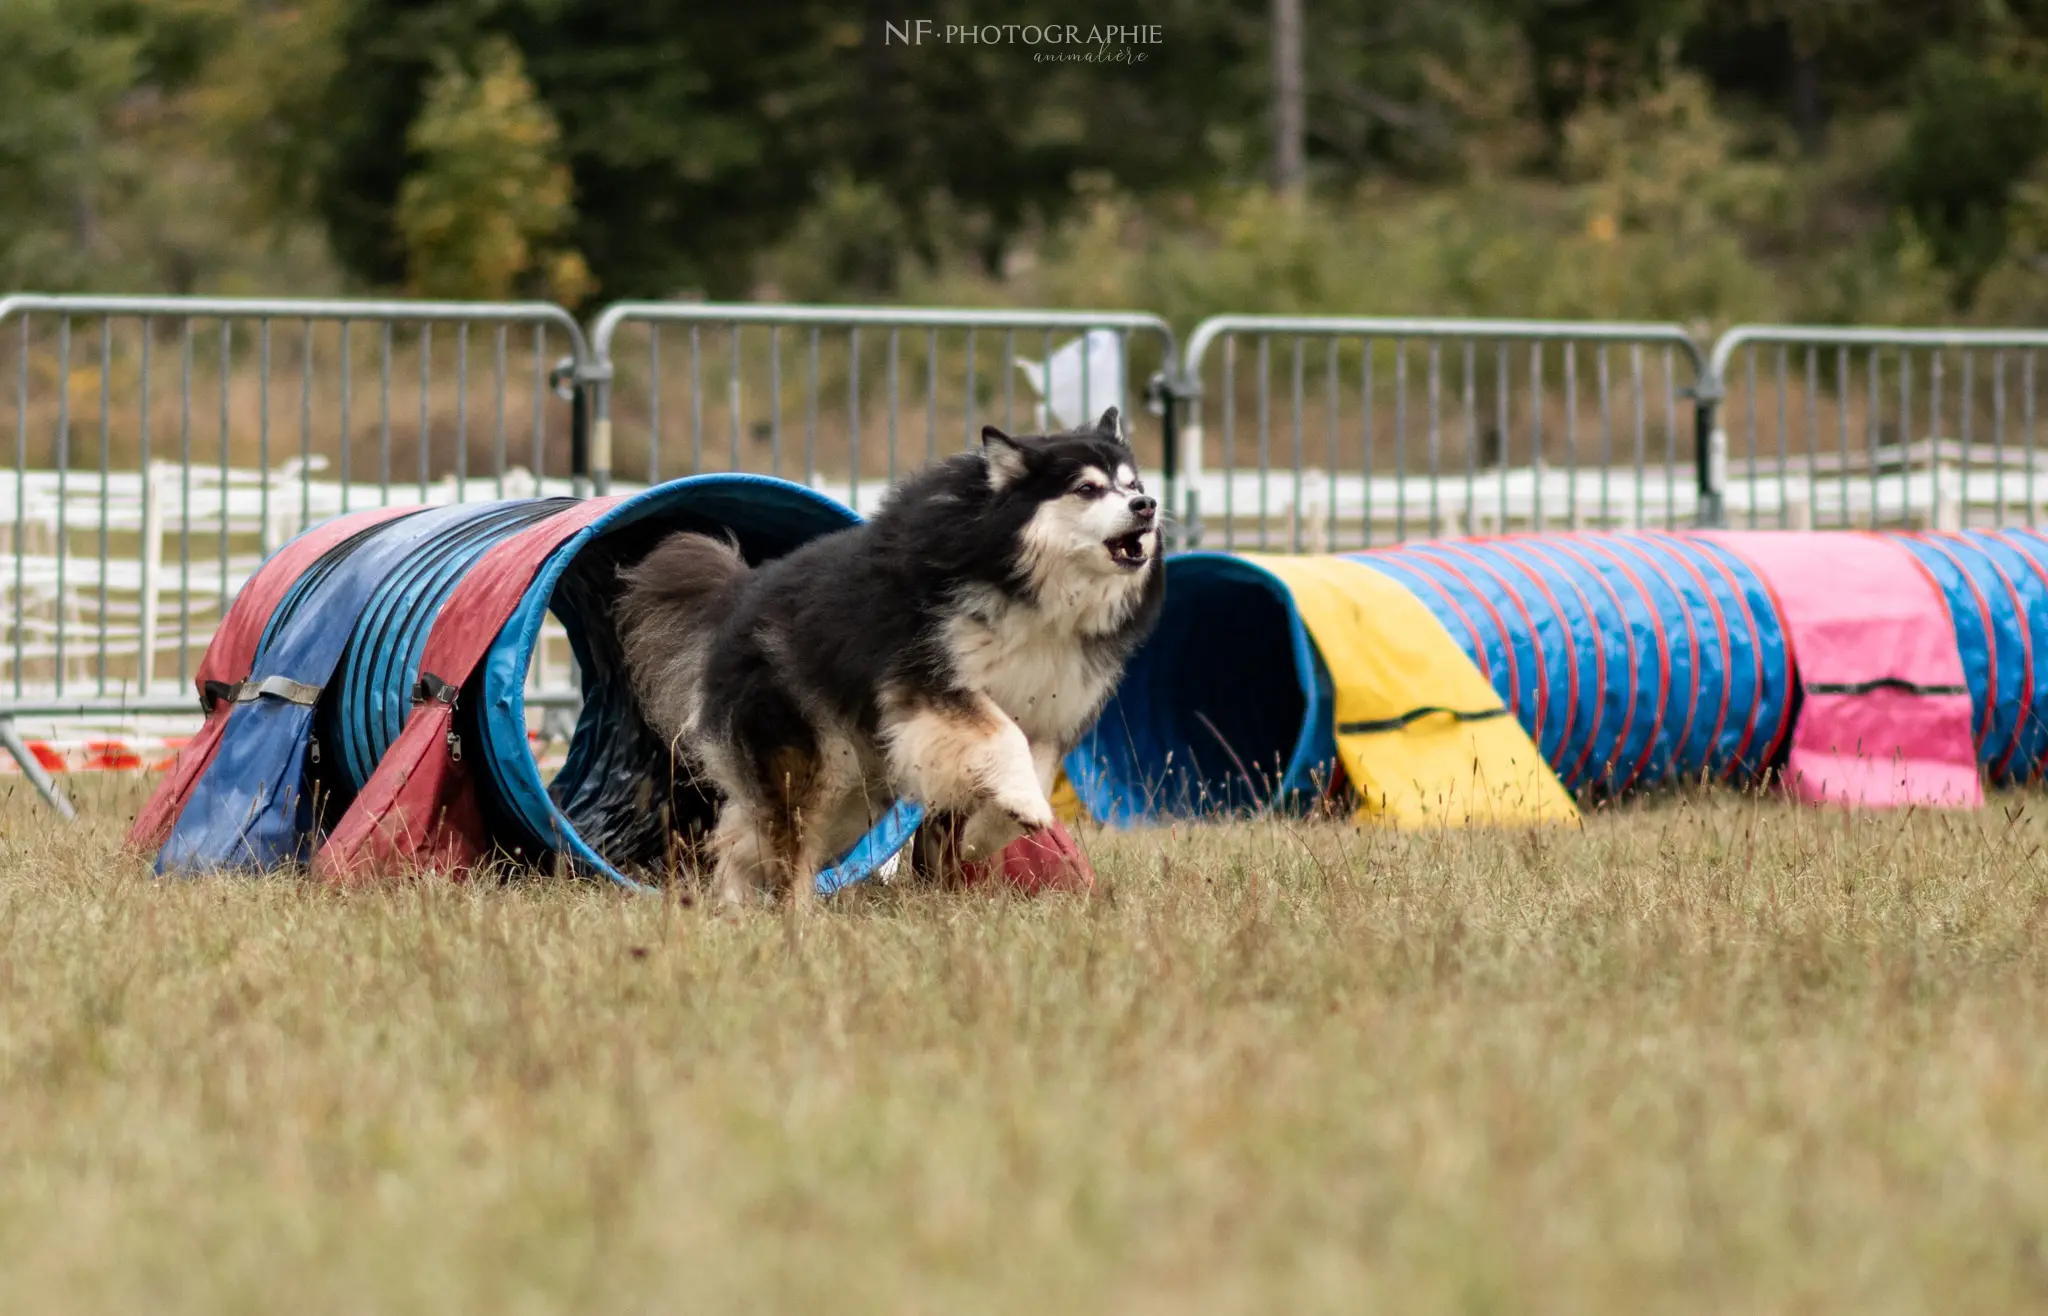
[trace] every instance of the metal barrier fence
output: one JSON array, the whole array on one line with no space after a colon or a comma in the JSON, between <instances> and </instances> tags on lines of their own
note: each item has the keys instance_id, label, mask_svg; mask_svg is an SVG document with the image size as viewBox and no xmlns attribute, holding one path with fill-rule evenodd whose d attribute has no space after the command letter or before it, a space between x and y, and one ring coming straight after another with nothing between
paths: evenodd
<instances>
[{"instance_id":1,"label":"metal barrier fence","mask_svg":"<svg viewBox=\"0 0 2048 1316\"><path fill-rule=\"evenodd\" d=\"M584 329L553 304L23 296L0 298L0 426L12 399L13 463L1 472L0 745L36 774L14 719L191 719L190 672L236 589L268 552L303 526L356 506L628 488L701 471L746 470L795 478L866 511L899 475L976 442L984 422L1019 431L1080 424L1118 404L1145 469L1157 474L1177 545L1327 551L1421 536L1589 526L1987 525L2040 520L2048 469L2037 435L2037 359L2048 332L1739 326L1705 351L1676 324L1218 315L1197 325L1182 354L1167 322L1147 312L618 303ZM531 698L558 713L576 701L567 646L544 647Z\"/></svg>"},{"instance_id":2,"label":"metal barrier fence","mask_svg":"<svg viewBox=\"0 0 2048 1316\"><path fill-rule=\"evenodd\" d=\"M1739 326L1717 340L1709 362L1718 395L1704 403L1726 468L1729 522L1745 527L1916 525L1937 528L2038 523L2048 490L2048 456L2037 443L2037 357L2048 344L2048 332L2033 330L1866 329L1812 326Z\"/></svg>"},{"instance_id":3,"label":"metal barrier fence","mask_svg":"<svg viewBox=\"0 0 2048 1316\"><path fill-rule=\"evenodd\" d=\"M5 537L6 630L0 636L0 718L191 713L190 672L237 589L271 549L306 525L352 508L401 501L448 501L569 490L575 438L562 391L591 366L583 328L559 306L519 304L14 295L0 300L0 367L12 398L13 463L0 471L0 535Z\"/></svg>"},{"instance_id":4,"label":"metal barrier fence","mask_svg":"<svg viewBox=\"0 0 2048 1316\"><path fill-rule=\"evenodd\" d=\"M1181 382L1192 399L1183 448L1184 520L1193 539L1220 547L1328 551L1420 536L1571 527L1692 523L1713 500L1696 475L1700 435L1691 404L1707 374L1705 356L1683 328L1668 324L1225 315L1203 321L1189 339Z\"/></svg>"},{"instance_id":5,"label":"metal barrier fence","mask_svg":"<svg viewBox=\"0 0 2048 1316\"><path fill-rule=\"evenodd\" d=\"M1116 404L1144 464L1172 482L1179 465L1171 382L1177 369L1176 339L1164 319L1140 312L893 308L633 302L610 306L593 324L593 480L600 489L614 472L653 482L702 471L752 471L795 478L868 512L893 479L943 454L978 445L983 423L1015 430L1085 424Z\"/></svg>"}]
</instances>

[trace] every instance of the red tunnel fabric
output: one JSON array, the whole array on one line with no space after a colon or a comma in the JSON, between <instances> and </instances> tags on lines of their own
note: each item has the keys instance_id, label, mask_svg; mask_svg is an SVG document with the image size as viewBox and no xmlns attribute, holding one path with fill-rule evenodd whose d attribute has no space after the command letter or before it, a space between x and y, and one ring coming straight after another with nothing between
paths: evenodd
<instances>
[{"instance_id":1,"label":"red tunnel fabric","mask_svg":"<svg viewBox=\"0 0 2048 1316\"><path fill-rule=\"evenodd\" d=\"M420 667L422 685L431 687L434 697L416 701L405 726L315 858L315 874L334 883L352 882L408 865L468 867L488 854L490 840L468 766L450 750L455 698L526 593L538 568L557 547L622 501L618 496L586 500L492 548L470 569L435 618Z\"/></svg>"},{"instance_id":2,"label":"red tunnel fabric","mask_svg":"<svg viewBox=\"0 0 2048 1316\"><path fill-rule=\"evenodd\" d=\"M421 509L409 506L390 506L345 514L307 530L286 543L243 584L200 662L194 678L206 714L203 726L178 753L172 766L142 808L127 834L126 845L147 854L162 847L197 782L213 759L234 700L208 693L239 684L249 676L262 635L280 601L304 572L328 552L365 529Z\"/></svg>"}]
</instances>

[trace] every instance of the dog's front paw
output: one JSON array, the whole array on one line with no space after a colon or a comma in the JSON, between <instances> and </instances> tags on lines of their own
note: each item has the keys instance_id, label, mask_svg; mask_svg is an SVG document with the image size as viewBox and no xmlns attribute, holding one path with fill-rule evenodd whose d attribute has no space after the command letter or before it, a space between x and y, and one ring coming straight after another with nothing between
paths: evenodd
<instances>
[{"instance_id":1,"label":"dog's front paw","mask_svg":"<svg viewBox=\"0 0 2048 1316\"><path fill-rule=\"evenodd\" d=\"M994 860L1018 836L1040 831L1053 825L1055 820L1050 806L1041 801L997 802L977 812L969 821L962 835L963 856L970 861Z\"/></svg>"},{"instance_id":2,"label":"dog's front paw","mask_svg":"<svg viewBox=\"0 0 2048 1316\"><path fill-rule=\"evenodd\" d=\"M1052 806L1042 793L1025 794L1020 792L1001 795L992 800L990 807L982 812L998 812L1008 819L1020 833L1037 831L1053 825L1057 820Z\"/></svg>"}]
</instances>

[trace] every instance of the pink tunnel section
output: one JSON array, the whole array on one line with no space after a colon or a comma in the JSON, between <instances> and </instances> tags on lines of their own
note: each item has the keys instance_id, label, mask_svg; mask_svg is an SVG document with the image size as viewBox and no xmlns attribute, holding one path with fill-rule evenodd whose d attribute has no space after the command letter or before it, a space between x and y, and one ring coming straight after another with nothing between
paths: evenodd
<instances>
[{"instance_id":1,"label":"pink tunnel section","mask_svg":"<svg viewBox=\"0 0 2048 1316\"><path fill-rule=\"evenodd\" d=\"M1748 561L1762 575L1779 604L1803 697L1786 764L1787 785L1797 799L1873 808L1922 804L1946 807L1980 807L1982 796L1971 725L1972 704L1946 603L1915 558L1898 541L1874 535L1779 532L1715 532L1708 535Z\"/></svg>"}]
</instances>

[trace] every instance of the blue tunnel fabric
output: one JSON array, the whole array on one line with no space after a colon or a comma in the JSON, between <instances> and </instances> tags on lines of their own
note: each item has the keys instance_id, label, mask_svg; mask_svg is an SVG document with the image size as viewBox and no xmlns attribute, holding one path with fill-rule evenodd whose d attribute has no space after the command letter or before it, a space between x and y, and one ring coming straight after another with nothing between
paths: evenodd
<instances>
[{"instance_id":1,"label":"blue tunnel fabric","mask_svg":"<svg viewBox=\"0 0 2048 1316\"><path fill-rule=\"evenodd\" d=\"M1218 552L1187 552L1168 558L1167 605L1157 628L1135 655L1094 728L1068 757L1064 766L1078 797L1095 818L1122 825L1152 817L1246 813L1315 799L1328 789L1337 759L1331 681L1283 582L1255 562Z\"/></svg>"},{"instance_id":2,"label":"blue tunnel fabric","mask_svg":"<svg viewBox=\"0 0 2048 1316\"><path fill-rule=\"evenodd\" d=\"M1759 778L1782 748L1794 710L1791 658L1780 614L1763 579L1718 544L1681 535L1633 533L1532 536L1484 541L1429 542L1345 555L1407 587L1473 660L1570 790L1599 796L1700 777L1745 781ZM1066 764L1079 796L1098 818L1123 825L1157 815L1194 816L1317 799L1334 758L1329 677L1281 582L1253 563L1210 552L1169 558L1167 601L1158 632L1134 657L1096 732ZM2047 564L2048 541L2036 541Z\"/></svg>"},{"instance_id":3,"label":"blue tunnel fabric","mask_svg":"<svg viewBox=\"0 0 2048 1316\"><path fill-rule=\"evenodd\" d=\"M1782 737L1790 712L1791 672L1782 624L1760 576L1713 544L1673 535L1589 534L1405 546L1355 557L1409 583L1481 666L1569 788L1603 794L1704 776L1750 780L1763 770Z\"/></svg>"},{"instance_id":4,"label":"blue tunnel fabric","mask_svg":"<svg viewBox=\"0 0 2048 1316\"><path fill-rule=\"evenodd\" d=\"M233 868L265 869L304 858L316 825L313 794L307 783L316 713L360 617L381 584L413 556L462 533L469 524L503 513L504 503L437 508L381 524L325 556L307 576L307 588L293 591L278 612L292 614L269 628L257 654L243 699L229 715L214 762L197 784L157 860L159 873L194 872Z\"/></svg>"},{"instance_id":5,"label":"blue tunnel fabric","mask_svg":"<svg viewBox=\"0 0 2048 1316\"><path fill-rule=\"evenodd\" d=\"M660 859L672 820L651 807L641 793L651 764L667 764L667 747L640 717L625 685L618 638L609 621L620 566L669 533L689 529L732 534L750 562L759 562L859 520L850 509L803 486L765 476L735 474L686 477L631 496L550 554L472 680L474 719L491 796L503 809L502 823L526 843L563 857L573 869L636 887L623 868ZM551 784L543 781L526 739L525 681L542 622L551 610L563 624L581 673L584 703L564 765ZM828 892L865 876L902 848L921 816L915 807L899 803L884 813L873 832L818 882ZM679 793L673 807L692 807Z\"/></svg>"},{"instance_id":6,"label":"blue tunnel fabric","mask_svg":"<svg viewBox=\"0 0 2048 1316\"><path fill-rule=\"evenodd\" d=\"M1383 561L1400 565L1430 582L1433 591L1458 601L1462 613L1484 617L1499 640L1499 653L1505 658L1504 668L1489 668L1475 651L1468 650L1550 762L1556 737L1546 735L1543 713L1548 692L1542 640L1533 617L1492 561L1476 560L1457 546L1432 545L1382 554L1365 553L1346 555L1350 560L1378 569Z\"/></svg>"},{"instance_id":7,"label":"blue tunnel fabric","mask_svg":"<svg viewBox=\"0 0 2048 1316\"><path fill-rule=\"evenodd\" d=\"M1965 676L1971 694L1978 759L1996 785L2038 780L2048 762L2048 721L2041 701L2048 696L2048 540L2031 530L1924 532L1903 537L1904 542L1939 588L1954 627Z\"/></svg>"},{"instance_id":8,"label":"blue tunnel fabric","mask_svg":"<svg viewBox=\"0 0 2048 1316\"><path fill-rule=\"evenodd\" d=\"M359 790L405 725L429 631L443 604L468 569L491 548L539 521L574 504L569 498L513 503L468 524L432 551L415 554L381 583L354 630L342 658L335 699L329 703L323 744L333 746L349 793Z\"/></svg>"}]
</instances>

